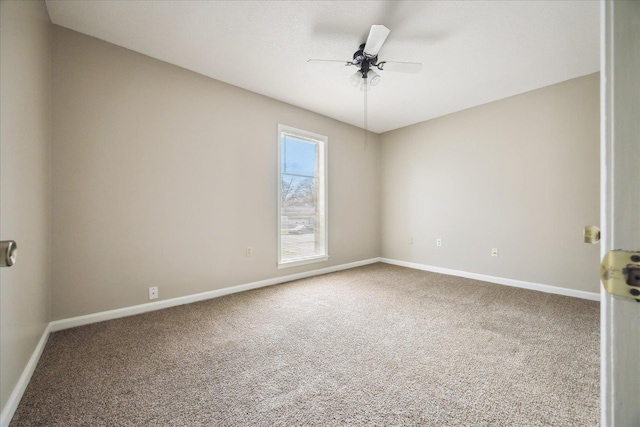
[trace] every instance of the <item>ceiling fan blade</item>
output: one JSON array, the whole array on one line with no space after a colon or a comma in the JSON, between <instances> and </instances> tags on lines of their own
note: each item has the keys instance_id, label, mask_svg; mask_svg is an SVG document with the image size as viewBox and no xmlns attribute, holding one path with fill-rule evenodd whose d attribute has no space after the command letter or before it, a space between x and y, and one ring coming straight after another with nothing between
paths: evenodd
<instances>
[{"instance_id":1,"label":"ceiling fan blade","mask_svg":"<svg viewBox=\"0 0 640 427\"><path fill-rule=\"evenodd\" d=\"M377 55L390 32L390 30L383 25L372 25L371 29L366 42L364 49L364 53L370 57L374 57Z\"/></svg>"},{"instance_id":2,"label":"ceiling fan blade","mask_svg":"<svg viewBox=\"0 0 640 427\"><path fill-rule=\"evenodd\" d=\"M354 64L350 61L340 60L335 60L317 59L311 59L307 60L307 63L340 63L344 65L352 65Z\"/></svg>"},{"instance_id":3,"label":"ceiling fan blade","mask_svg":"<svg viewBox=\"0 0 640 427\"><path fill-rule=\"evenodd\" d=\"M408 73L418 73L422 67L422 63L406 62L402 62L386 61L380 63L379 66L380 69L386 71L390 71Z\"/></svg>"}]
</instances>

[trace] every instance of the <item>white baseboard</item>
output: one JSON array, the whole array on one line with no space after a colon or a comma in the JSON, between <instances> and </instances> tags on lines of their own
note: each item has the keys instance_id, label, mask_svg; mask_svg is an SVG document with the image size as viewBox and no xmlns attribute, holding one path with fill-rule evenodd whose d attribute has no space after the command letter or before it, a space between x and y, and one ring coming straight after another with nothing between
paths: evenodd
<instances>
[{"instance_id":1,"label":"white baseboard","mask_svg":"<svg viewBox=\"0 0 640 427\"><path fill-rule=\"evenodd\" d=\"M0 427L8 427L9 424L28 385L43 351L49 336L51 330L50 328L51 324L49 323L46 327L37 345L10 396L0 414Z\"/></svg>"},{"instance_id":2,"label":"white baseboard","mask_svg":"<svg viewBox=\"0 0 640 427\"><path fill-rule=\"evenodd\" d=\"M473 279L493 283L515 287L555 294L574 297L596 301L600 301L600 294L596 293L571 289L517 280L498 277L456 270L397 260L385 258L380 258L380 262L421 270L455 276Z\"/></svg>"},{"instance_id":3,"label":"white baseboard","mask_svg":"<svg viewBox=\"0 0 640 427\"><path fill-rule=\"evenodd\" d=\"M254 282L175 298L132 306L54 321L50 322L51 332L54 332L70 328L99 322L148 312L181 305L215 298L231 294L310 277L380 262L380 258L369 259L335 266Z\"/></svg>"}]
</instances>

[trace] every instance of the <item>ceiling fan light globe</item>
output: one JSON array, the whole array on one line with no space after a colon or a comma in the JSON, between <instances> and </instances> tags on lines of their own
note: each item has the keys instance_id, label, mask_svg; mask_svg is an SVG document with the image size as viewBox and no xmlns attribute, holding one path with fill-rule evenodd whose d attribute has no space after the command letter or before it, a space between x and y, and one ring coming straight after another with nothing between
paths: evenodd
<instances>
[{"instance_id":1,"label":"ceiling fan light globe","mask_svg":"<svg viewBox=\"0 0 640 427\"><path fill-rule=\"evenodd\" d=\"M369 70L368 75L369 84L372 86L375 86L379 84L381 80L381 79L380 75L379 75L372 70Z\"/></svg>"},{"instance_id":2,"label":"ceiling fan light globe","mask_svg":"<svg viewBox=\"0 0 640 427\"><path fill-rule=\"evenodd\" d=\"M360 71L356 71L349 79L350 86L357 87L360 85L362 79L362 75Z\"/></svg>"}]
</instances>

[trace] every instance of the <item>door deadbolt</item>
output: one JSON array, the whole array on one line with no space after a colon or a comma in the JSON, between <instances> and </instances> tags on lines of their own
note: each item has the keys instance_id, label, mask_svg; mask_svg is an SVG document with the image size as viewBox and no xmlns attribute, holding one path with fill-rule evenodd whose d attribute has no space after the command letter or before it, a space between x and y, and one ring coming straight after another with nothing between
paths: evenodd
<instances>
[{"instance_id":1,"label":"door deadbolt","mask_svg":"<svg viewBox=\"0 0 640 427\"><path fill-rule=\"evenodd\" d=\"M0 241L0 267L10 267L15 264L17 256L17 245L15 241L11 240L7 241Z\"/></svg>"}]
</instances>

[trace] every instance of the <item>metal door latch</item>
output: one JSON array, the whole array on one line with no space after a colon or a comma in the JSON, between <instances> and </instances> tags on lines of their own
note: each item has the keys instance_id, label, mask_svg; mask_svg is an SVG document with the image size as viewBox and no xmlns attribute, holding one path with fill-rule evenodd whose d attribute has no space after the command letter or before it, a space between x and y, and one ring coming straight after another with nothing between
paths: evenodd
<instances>
[{"instance_id":1,"label":"metal door latch","mask_svg":"<svg viewBox=\"0 0 640 427\"><path fill-rule=\"evenodd\" d=\"M601 280L606 291L612 294L634 299L640 303L640 252L614 250L607 253L604 258L601 267Z\"/></svg>"},{"instance_id":2,"label":"metal door latch","mask_svg":"<svg viewBox=\"0 0 640 427\"><path fill-rule=\"evenodd\" d=\"M0 267L9 267L15 264L17 255L17 245L15 241L11 240L7 241L0 241Z\"/></svg>"}]
</instances>

